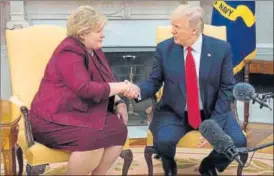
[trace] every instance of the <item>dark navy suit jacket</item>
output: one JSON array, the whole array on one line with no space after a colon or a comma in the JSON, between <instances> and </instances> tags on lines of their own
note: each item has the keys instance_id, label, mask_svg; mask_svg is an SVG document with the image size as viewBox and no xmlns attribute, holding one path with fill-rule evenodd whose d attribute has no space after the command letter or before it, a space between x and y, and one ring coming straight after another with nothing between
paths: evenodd
<instances>
[{"instance_id":1,"label":"dark navy suit jacket","mask_svg":"<svg viewBox=\"0 0 274 176\"><path fill-rule=\"evenodd\" d=\"M174 39L170 38L158 44L156 50L151 74L147 80L139 83L138 85L141 90L141 101L154 96L164 83L163 95L162 95L161 99L154 109L152 121L150 125L150 129L153 133L163 126L171 124L181 124L185 114L186 97L192 95L186 95L184 56L184 50L182 46L174 43ZM200 94L203 106L205 117L213 119L222 127L223 127L228 116L233 116L230 107L233 97L232 90L235 83L234 79L232 61L232 54L230 46L227 42L203 35L202 40L202 49L200 63L199 78Z\"/></svg>"}]
</instances>

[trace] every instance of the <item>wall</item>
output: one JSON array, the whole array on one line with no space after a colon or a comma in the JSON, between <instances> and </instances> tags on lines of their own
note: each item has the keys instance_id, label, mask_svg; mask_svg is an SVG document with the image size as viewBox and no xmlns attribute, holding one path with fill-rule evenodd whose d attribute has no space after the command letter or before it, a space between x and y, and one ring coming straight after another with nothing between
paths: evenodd
<instances>
[{"instance_id":1,"label":"wall","mask_svg":"<svg viewBox=\"0 0 274 176\"><path fill-rule=\"evenodd\" d=\"M273 1L256 1L256 31L257 53L257 58L260 59L269 60L273 61L273 21Z\"/></svg>"},{"instance_id":2,"label":"wall","mask_svg":"<svg viewBox=\"0 0 274 176\"><path fill-rule=\"evenodd\" d=\"M7 26L9 28L15 28L19 26L25 27L30 25L39 24L52 24L65 26L67 15L79 5L90 4L108 16L109 22L105 29L105 35L107 36L104 42L104 50L109 51L124 50L122 51L146 50L153 51L155 47L155 27L159 25L164 25L169 24L168 18L171 11L180 3L187 3L187 0L172 0L168 1L156 0L144 1L146 0L125 0L121 1L117 0L109 1L111 0L53 0L49 1L45 0L30 0L26 1L10 1L10 5L5 1L7 3L0 2L1 18L1 73L1 99L8 99L11 95L9 78L8 65L4 40L3 26ZM257 33L257 45L258 51L257 58L267 60L273 60L273 1L256 1ZM205 21L209 24L211 20L212 0L204 0L202 1L188 1L188 3L199 5L199 4L205 9Z\"/></svg>"},{"instance_id":3,"label":"wall","mask_svg":"<svg viewBox=\"0 0 274 176\"><path fill-rule=\"evenodd\" d=\"M0 97L6 99L11 95L10 84L10 80L9 82L10 77L8 69L8 62L6 54L5 40L4 35L5 27L9 17L8 16L10 9L9 2L5 1L0 1L0 52L1 50L0 59L0 66L1 71L0 76L1 83L0 84L1 92Z\"/></svg>"}]
</instances>

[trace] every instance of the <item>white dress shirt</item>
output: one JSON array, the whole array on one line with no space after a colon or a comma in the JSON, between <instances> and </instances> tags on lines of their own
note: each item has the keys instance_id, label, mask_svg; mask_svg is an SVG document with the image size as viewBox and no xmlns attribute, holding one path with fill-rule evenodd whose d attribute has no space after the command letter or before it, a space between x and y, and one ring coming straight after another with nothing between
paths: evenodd
<instances>
[{"instance_id":1,"label":"white dress shirt","mask_svg":"<svg viewBox=\"0 0 274 176\"><path fill-rule=\"evenodd\" d=\"M200 94L199 81L199 76L200 62L202 47L202 35L200 34L198 38L193 44L191 47L192 49L192 56L193 54L196 70L197 79L198 85L199 101L199 105L201 111L203 109L203 107ZM188 47L184 47L184 60L186 64L186 57L188 53L187 48ZM185 110L187 111L187 104ZM187 94L186 96L188 96Z\"/></svg>"}]
</instances>

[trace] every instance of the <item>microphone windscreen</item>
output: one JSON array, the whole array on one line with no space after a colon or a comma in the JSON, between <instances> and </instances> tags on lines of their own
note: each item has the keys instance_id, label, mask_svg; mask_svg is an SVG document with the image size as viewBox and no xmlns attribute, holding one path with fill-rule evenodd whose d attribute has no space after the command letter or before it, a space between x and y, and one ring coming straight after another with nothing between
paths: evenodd
<instances>
[{"instance_id":1,"label":"microphone windscreen","mask_svg":"<svg viewBox=\"0 0 274 176\"><path fill-rule=\"evenodd\" d=\"M229 147L234 146L233 140L223 131L217 123L213 120L207 119L209 120L204 120L201 124L199 128L199 130L203 137L213 146L216 151L220 153L224 153Z\"/></svg>"},{"instance_id":2,"label":"microphone windscreen","mask_svg":"<svg viewBox=\"0 0 274 176\"><path fill-rule=\"evenodd\" d=\"M233 94L236 100L243 101L247 102L251 100L251 99L254 95L255 94L255 90L253 86L247 83L239 83L235 85L233 89Z\"/></svg>"}]
</instances>

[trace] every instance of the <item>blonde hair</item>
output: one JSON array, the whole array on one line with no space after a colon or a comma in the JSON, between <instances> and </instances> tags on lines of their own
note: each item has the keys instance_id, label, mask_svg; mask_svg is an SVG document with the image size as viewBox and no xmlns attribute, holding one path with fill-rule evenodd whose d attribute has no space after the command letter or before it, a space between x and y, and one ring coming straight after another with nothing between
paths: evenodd
<instances>
[{"instance_id":1,"label":"blonde hair","mask_svg":"<svg viewBox=\"0 0 274 176\"><path fill-rule=\"evenodd\" d=\"M198 33L202 33L204 28L204 26L203 13L204 13L202 8L200 7L193 7L186 4L182 4L184 5L179 5L172 13L170 17L171 21L173 21L184 17L187 16L189 20L189 24L192 28L196 28L198 31Z\"/></svg>"},{"instance_id":2,"label":"blonde hair","mask_svg":"<svg viewBox=\"0 0 274 176\"><path fill-rule=\"evenodd\" d=\"M103 22L103 24L107 22L107 18L102 14L92 7L90 6L80 6L73 12L72 12L68 18L67 25L67 35L70 36L74 37L80 40L81 40L80 35L84 33L89 33L89 32L97 30L100 26Z\"/></svg>"}]
</instances>

